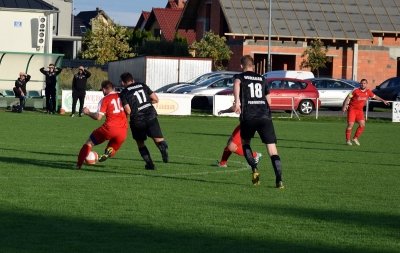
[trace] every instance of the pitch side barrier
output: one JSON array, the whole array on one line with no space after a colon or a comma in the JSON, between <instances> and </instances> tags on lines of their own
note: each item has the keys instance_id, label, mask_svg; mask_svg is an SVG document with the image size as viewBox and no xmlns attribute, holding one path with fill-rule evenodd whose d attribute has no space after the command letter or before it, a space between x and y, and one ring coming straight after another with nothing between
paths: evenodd
<instances>
[{"instance_id":1,"label":"pitch side barrier","mask_svg":"<svg viewBox=\"0 0 400 253\"><path fill-rule=\"evenodd\" d=\"M230 95L216 95L214 96L213 105L213 115L218 116L240 117L239 116L239 115L235 113L226 113L222 115L218 115L218 111L227 109L233 105L234 97ZM284 96L286 97L278 96L271 96L271 98L277 98L283 100L287 100L287 105L281 108L274 108L274 110L289 110L290 108L291 112L290 117L277 117L280 118L293 118L294 115L300 120L298 113L295 108L295 104L294 102L296 97L290 97ZM308 98L304 97L306 98L302 98L302 100L309 100L313 101L316 106L315 107L316 115L316 119L318 119L319 111L318 103L319 105L320 103L320 99L318 98Z\"/></svg>"},{"instance_id":2,"label":"pitch side barrier","mask_svg":"<svg viewBox=\"0 0 400 253\"><path fill-rule=\"evenodd\" d=\"M400 101L388 100L386 101L392 103L392 118L393 122L398 122L394 120L396 119L399 112L398 110L400 109L400 108L398 109ZM365 120L368 120L369 104L370 102L377 103L382 103L382 101L375 100L370 98L366 104L365 116ZM396 107L396 111L395 109Z\"/></svg>"}]
</instances>

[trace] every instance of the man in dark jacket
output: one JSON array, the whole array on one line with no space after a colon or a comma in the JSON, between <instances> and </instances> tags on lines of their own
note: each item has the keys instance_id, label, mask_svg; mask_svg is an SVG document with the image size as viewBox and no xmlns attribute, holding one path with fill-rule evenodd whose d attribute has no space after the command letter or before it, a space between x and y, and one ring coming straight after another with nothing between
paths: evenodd
<instances>
[{"instance_id":1,"label":"man in dark jacket","mask_svg":"<svg viewBox=\"0 0 400 253\"><path fill-rule=\"evenodd\" d=\"M56 92L57 76L61 73L62 69L60 68L55 67L54 64L49 64L49 66L47 67L42 67L39 72L43 73L46 77L46 85L45 90L46 100L46 104L47 114L55 114L56 110L56 101L57 99ZM49 68L46 71L45 68Z\"/></svg>"},{"instance_id":2,"label":"man in dark jacket","mask_svg":"<svg viewBox=\"0 0 400 253\"><path fill-rule=\"evenodd\" d=\"M22 112L25 105L25 100L27 92L26 91L26 83L30 80L31 76L23 72L20 72L20 76L15 82L15 86L13 90L14 90L15 96L19 98L20 102L19 112L21 113Z\"/></svg>"},{"instance_id":3,"label":"man in dark jacket","mask_svg":"<svg viewBox=\"0 0 400 253\"><path fill-rule=\"evenodd\" d=\"M73 99L72 108L72 114L69 116L73 117L75 116L76 106L78 99L80 104L79 109L79 117L82 117L83 113L83 108L86 91L87 78L91 77L91 73L87 70L85 70L83 66L80 66L79 69L78 73L74 75L72 85L72 95Z\"/></svg>"}]
</instances>

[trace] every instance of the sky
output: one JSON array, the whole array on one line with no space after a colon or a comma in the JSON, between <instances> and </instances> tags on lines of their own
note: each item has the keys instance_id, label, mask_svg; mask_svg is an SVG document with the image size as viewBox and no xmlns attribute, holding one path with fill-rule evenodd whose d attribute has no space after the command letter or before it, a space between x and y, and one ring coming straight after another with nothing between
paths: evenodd
<instances>
[{"instance_id":1,"label":"sky","mask_svg":"<svg viewBox=\"0 0 400 253\"><path fill-rule=\"evenodd\" d=\"M94 11L98 7L105 11L105 12L114 22L123 26L135 26L140 16L142 11L151 11L152 7L160 8L164 8L167 4L169 0L73 0L74 14L76 15L82 11Z\"/></svg>"}]
</instances>

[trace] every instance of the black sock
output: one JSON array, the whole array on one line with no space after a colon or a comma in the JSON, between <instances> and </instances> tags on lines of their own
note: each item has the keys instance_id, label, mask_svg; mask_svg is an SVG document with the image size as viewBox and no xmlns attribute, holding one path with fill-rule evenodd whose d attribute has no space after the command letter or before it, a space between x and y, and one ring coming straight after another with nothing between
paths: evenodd
<instances>
[{"instance_id":1,"label":"black sock","mask_svg":"<svg viewBox=\"0 0 400 253\"><path fill-rule=\"evenodd\" d=\"M253 153L251 148L249 144L244 144L246 145L242 145L244 155L246 159L248 164L250 165L253 170L257 168L257 166L254 160Z\"/></svg>"},{"instance_id":2,"label":"black sock","mask_svg":"<svg viewBox=\"0 0 400 253\"><path fill-rule=\"evenodd\" d=\"M149 152L146 146L145 146L141 148L139 148L139 151L143 159L147 164L149 166L152 168L154 167L154 165Z\"/></svg>"},{"instance_id":3,"label":"black sock","mask_svg":"<svg viewBox=\"0 0 400 253\"><path fill-rule=\"evenodd\" d=\"M276 182L282 181L282 167L280 157L278 155L274 155L270 157L272 158L271 159L272 165L273 166L276 178Z\"/></svg>"}]
</instances>

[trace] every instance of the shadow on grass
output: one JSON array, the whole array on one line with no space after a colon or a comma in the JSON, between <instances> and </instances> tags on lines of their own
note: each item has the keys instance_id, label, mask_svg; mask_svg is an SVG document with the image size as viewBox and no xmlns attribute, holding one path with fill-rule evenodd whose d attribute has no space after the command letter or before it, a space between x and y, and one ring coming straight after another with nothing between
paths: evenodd
<instances>
[{"instance_id":1,"label":"shadow on grass","mask_svg":"<svg viewBox=\"0 0 400 253\"><path fill-rule=\"evenodd\" d=\"M273 214L281 216L294 217L299 217L303 219L309 219L324 222L340 223L355 227L359 227L371 231L371 234L380 233L376 231L376 229L382 229L388 237L395 237L392 239L398 239L400 223L400 215L393 215L382 213L355 212L345 211L325 210L302 207L298 208L291 206L281 205L283 206L275 205L270 205L267 203L262 203L250 206L245 203L235 205L229 207L224 206L223 208L233 208L248 211L255 211L259 213L265 213L267 209L268 214ZM386 252L384 249L382 252Z\"/></svg>"},{"instance_id":2,"label":"shadow on grass","mask_svg":"<svg viewBox=\"0 0 400 253\"><path fill-rule=\"evenodd\" d=\"M294 242L289 239L285 240L278 236L261 239L254 239L242 233L232 234L213 233L206 230L198 231L189 226L184 229L176 229L158 228L144 220L141 225L131 224L123 224L77 218L69 218L19 209L18 211L2 206L0 212L1 219L0 224L1 228L0 233L2 240L0 247L0 252L48 252L67 253L74 252L87 253L116 252L120 253L141 252L172 252L176 253L201 252L236 252L240 253L247 252L306 252L310 253L317 252L331 253L335 252L364 253L379 253L372 250L355 248L348 245L344 247L321 244L310 240L304 241L298 240ZM294 209L289 209L278 207L267 207L276 212L286 211L286 215L300 215L297 213L308 213L307 217L315 215L332 215L339 219L351 222L351 219L345 218L346 213L341 214L329 213L319 213L314 210ZM254 210L254 206L245 206L241 208L250 208ZM266 210L264 205L260 211Z\"/></svg>"}]
</instances>

